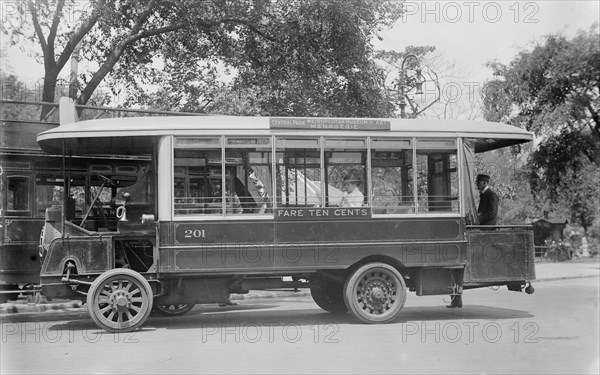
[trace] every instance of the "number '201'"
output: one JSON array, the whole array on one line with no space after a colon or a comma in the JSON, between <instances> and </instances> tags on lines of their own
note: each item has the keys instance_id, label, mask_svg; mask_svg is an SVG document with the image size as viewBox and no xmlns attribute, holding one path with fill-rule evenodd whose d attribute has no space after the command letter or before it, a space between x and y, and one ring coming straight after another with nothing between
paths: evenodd
<instances>
[{"instance_id":1,"label":"number '201'","mask_svg":"<svg viewBox=\"0 0 600 375\"><path fill-rule=\"evenodd\" d=\"M188 229L184 231L184 237L187 238L205 238L205 231L204 229L200 230L198 229L196 230Z\"/></svg>"}]
</instances>

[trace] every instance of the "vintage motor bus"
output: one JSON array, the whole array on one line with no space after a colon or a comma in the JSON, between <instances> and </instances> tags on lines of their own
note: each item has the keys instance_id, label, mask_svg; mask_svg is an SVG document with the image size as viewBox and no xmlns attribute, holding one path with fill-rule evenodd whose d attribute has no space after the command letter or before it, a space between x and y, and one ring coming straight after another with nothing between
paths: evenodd
<instances>
[{"instance_id":1,"label":"vintage motor bus","mask_svg":"<svg viewBox=\"0 0 600 375\"><path fill-rule=\"evenodd\" d=\"M155 305L176 315L188 311L194 304L227 302L231 294L243 294L253 290L310 288L315 303L328 312L350 314L365 323L389 323L399 317L409 290L419 295L456 294L464 289L505 285L511 290L533 292L530 281L535 279L533 233L529 226L478 226L474 193L474 154L531 141L532 134L509 125L485 122L427 120L202 116L198 117L127 118L68 123L39 134L37 140L44 151L64 155L65 175L69 176L69 158L106 155L147 156L150 161L131 186L99 172L93 175L103 182L94 200L114 208L115 215L86 226L85 219L70 220L68 202L61 208L48 208L41 243L43 262L40 277L43 293L50 297L79 298L86 302L90 316L100 328L115 332L132 330L142 325ZM344 177L353 174L362 202L344 205Z\"/></svg>"}]
</instances>

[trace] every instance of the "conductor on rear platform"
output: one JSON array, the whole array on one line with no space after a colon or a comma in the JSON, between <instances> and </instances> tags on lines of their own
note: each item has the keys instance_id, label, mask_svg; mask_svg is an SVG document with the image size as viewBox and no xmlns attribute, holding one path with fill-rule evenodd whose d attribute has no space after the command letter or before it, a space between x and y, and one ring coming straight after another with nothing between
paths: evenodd
<instances>
[{"instance_id":1,"label":"conductor on rear platform","mask_svg":"<svg viewBox=\"0 0 600 375\"><path fill-rule=\"evenodd\" d=\"M479 225L496 225L499 199L498 196L489 186L490 177L488 175L478 174L476 180L476 185L480 193L480 200L478 208L478 217ZM463 270L459 270L454 276L456 279L460 280L453 295L451 295L451 303L446 307L451 308L462 308L462 293L463 289L462 286Z\"/></svg>"},{"instance_id":2,"label":"conductor on rear platform","mask_svg":"<svg viewBox=\"0 0 600 375\"><path fill-rule=\"evenodd\" d=\"M480 192L480 200L478 208L478 217L479 225L496 225L497 221L497 217L499 200L498 196L489 186L490 177L488 175L480 174L477 176L476 183L477 187Z\"/></svg>"}]
</instances>

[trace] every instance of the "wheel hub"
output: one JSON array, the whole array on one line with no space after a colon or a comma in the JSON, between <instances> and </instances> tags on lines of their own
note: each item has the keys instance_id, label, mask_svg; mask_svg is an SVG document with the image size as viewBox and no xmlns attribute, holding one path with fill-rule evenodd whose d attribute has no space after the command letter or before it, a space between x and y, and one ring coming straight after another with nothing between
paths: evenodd
<instances>
[{"instance_id":1,"label":"wheel hub","mask_svg":"<svg viewBox=\"0 0 600 375\"><path fill-rule=\"evenodd\" d=\"M118 290L111 294L110 302L112 309L119 311L126 311L131 305L131 297L129 293L122 290Z\"/></svg>"},{"instance_id":2,"label":"wheel hub","mask_svg":"<svg viewBox=\"0 0 600 375\"><path fill-rule=\"evenodd\" d=\"M379 278L373 278L367 282L363 289L364 300L368 308L378 310L386 309L390 301L391 297L393 293L393 286L386 281Z\"/></svg>"},{"instance_id":3,"label":"wheel hub","mask_svg":"<svg viewBox=\"0 0 600 375\"><path fill-rule=\"evenodd\" d=\"M373 300L381 301L384 297L385 295L383 290L378 286L376 287L374 287L371 291L371 296Z\"/></svg>"}]
</instances>

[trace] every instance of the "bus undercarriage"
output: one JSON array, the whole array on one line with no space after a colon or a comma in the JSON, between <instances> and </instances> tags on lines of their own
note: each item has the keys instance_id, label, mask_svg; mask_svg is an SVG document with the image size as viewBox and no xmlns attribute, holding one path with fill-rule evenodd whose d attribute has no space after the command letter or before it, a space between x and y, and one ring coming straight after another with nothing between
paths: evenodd
<instances>
[{"instance_id":1,"label":"bus undercarriage","mask_svg":"<svg viewBox=\"0 0 600 375\"><path fill-rule=\"evenodd\" d=\"M44 261L41 276L43 294L49 297L80 299L87 303L89 313L99 326L109 331L125 331L134 329L143 324L153 307L164 314L174 316L188 312L194 304L227 303L231 294L245 294L253 290L297 290L309 288L315 302L324 310L334 313L351 312L358 320L368 323L392 322L399 315L409 290L420 295L453 295L463 289L505 285L511 290L520 291L535 277L532 248L533 232L527 226L505 226L487 230L474 226L465 229L467 241L387 241L377 244L326 242L308 244L296 243L222 243L211 246L176 246L160 228L162 224L119 221L119 231L89 231L62 219L59 211L48 209L44 231ZM157 248L157 233L162 233L162 244ZM533 293L530 283L524 290L528 293Z\"/></svg>"}]
</instances>

